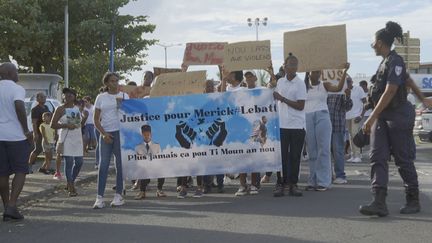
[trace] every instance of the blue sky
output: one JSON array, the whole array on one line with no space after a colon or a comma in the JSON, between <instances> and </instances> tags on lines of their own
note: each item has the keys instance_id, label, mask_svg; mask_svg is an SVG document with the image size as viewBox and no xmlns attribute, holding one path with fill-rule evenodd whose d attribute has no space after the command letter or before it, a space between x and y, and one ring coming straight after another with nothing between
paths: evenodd
<instances>
[{"instance_id":1,"label":"blue sky","mask_svg":"<svg viewBox=\"0 0 432 243\"><path fill-rule=\"evenodd\" d=\"M143 37L157 39L164 44L183 44L179 46L174 46L167 49L168 61L168 67L177 68L181 66L185 44L189 42L201 42L222 41L233 42L255 40L255 26L249 27L246 22L247 18L268 18L268 26L259 26L259 40L271 40L273 65L277 67L283 62L283 32L325 25L347 24L348 60L351 64L350 75L354 76L361 74L369 76L375 72L380 60L370 47L374 33L379 29L384 27L386 22L390 20L400 23L404 31L409 30L412 37L421 39L421 62L432 62L432 32L430 28L432 24L432 1L424 1L414 0L408 1L386 0L382 1L358 0L350 1L328 0L291 1L273 0L260 1L254 0L239 0L235 1L221 0L179 0L175 1L161 0L139 0L131 2L120 10L121 14L142 15L149 16L148 21L156 26L156 31ZM143 66L143 71L131 73L130 79L140 83L144 70L152 70L153 66L164 67L164 48L156 45L148 49L147 65ZM188 70L207 70L209 78L216 78L217 66L194 66Z\"/></svg>"}]
</instances>

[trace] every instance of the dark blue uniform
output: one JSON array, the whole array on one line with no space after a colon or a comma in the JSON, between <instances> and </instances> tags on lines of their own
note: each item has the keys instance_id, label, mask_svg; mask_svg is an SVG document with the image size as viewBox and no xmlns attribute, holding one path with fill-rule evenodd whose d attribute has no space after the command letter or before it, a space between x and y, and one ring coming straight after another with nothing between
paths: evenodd
<instances>
[{"instance_id":1,"label":"dark blue uniform","mask_svg":"<svg viewBox=\"0 0 432 243\"><path fill-rule=\"evenodd\" d=\"M371 150L370 157L372 166L371 171L372 188L387 188L388 180L388 163L391 153L394 157L395 163L407 189L410 190L418 190L418 180L416 170L413 161L414 160L412 143L415 112L412 105L407 101L406 82L407 75L405 65L403 60L395 51L391 51L389 55L382 62L376 74L376 80L371 90L369 98L376 105L383 93L387 84L399 85L398 90L388 106L384 109L371 129Z\"/></svg>"}]
</instances>

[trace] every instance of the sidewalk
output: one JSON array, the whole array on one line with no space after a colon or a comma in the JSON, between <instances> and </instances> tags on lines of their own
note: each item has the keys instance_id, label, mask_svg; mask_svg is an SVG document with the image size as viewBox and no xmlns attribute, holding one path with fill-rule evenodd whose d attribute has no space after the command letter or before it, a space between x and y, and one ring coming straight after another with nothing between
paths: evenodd
<instances>
[{"instance_id":1,"label":"sidewalk","mask_svg":"<svg viewBox=\"0 0 432 243\"><path fill-rule=\"evenodd\" d=\"M62 161L61 170L62 176L62 180L53 179L53 175L46 175L37 171L42 164L44 160L39 157L35 165L33 165L33 174L29 174L27 175L25 184L19 198L20 203L25 203L25 202L43 197L56 191L62 191L66 184L66 181L64 173L64 161ZM95 165L95 152L90 150L88 156L85 155L83 165L76 181L76 185L78 186L83 183L90 182L88 181L96 180L98 172L94 167ZM51 168L55 168L55 161L53 160L51 164Z\"/></svg>"}]
</instances>

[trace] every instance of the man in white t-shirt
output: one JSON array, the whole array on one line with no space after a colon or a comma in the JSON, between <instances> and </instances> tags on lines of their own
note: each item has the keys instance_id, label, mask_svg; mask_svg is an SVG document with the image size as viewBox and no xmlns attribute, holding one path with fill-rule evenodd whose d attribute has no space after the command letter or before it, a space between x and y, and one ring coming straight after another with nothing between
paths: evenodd
<instances>
[{"instance_id":1,"label":"man in white t-shirt","mask_svg":"<svg viewBox=\"0 0 432 243\"><path fill-rule=\"evenodd\" d=\"M348 88L351 90L351 98L353 105L351 109L346 114L346 123L349 134L349 138L351 150L351 158L347 160L347 162L358 163L362 162L361 157L360 149L353 143L352 139L360 128L362 117L364 104L366 101L366 95L363 89L359 86L353 86L353 80L348 76L347 81Z\"/></svg>"},{"instance_id":2,"label":"man in white t-shirt","mask_svg":"<svg viewBox=\"0 0 432 243\"><path fill-rule=\"evenodd\" d=\"M25 96L25 92L24 88L16 84L18 80L18 74L17 69L13 63L3 63L0 67L0 159L0 193L4 207L3 220L22 220L24 217L19 212L16 205L18 197L24 185L26 175L28 172L28 163L30 152L30 143L33 139L32 132L29 131L27 121L24 103ZM15 174L12 183L11 190L9 193L9 178L11 174Z\"/></svg>"},{"instance_id":3,"label":"man in white t-shirt","mask_svg":"<svg viewBox=\"0 0 432 243\"><path fill-rule=\"evenodd\" d=\"M282 178L280 172L277 173L278 180L274 194L275 198L283 196L285 187L289 186L289 196L302 196L302 192L298 189L297 184L299 176L300 160L305 137L305 115L304 108L307 95L305 82L297 76L298 59L290 53L285 61L284 65L286 76L278 80L275 90L273 94L275 100L277 100L280 126L281 156L282 155Z\"/></svg>"}]
</instances>

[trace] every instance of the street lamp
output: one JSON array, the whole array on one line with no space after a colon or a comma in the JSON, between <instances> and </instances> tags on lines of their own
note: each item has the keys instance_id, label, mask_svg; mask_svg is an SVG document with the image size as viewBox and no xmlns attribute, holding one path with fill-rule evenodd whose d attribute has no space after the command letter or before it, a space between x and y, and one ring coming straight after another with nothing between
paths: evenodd
<instances>
[{"instance_id":1,"label":"street lamp","mask_svg":"<svg viewBox=\"0 0 432 243\"><path fill-rule=\"evenodd\" d=\"M256 39L258 42L258 27L260 24L260 23L264 26L268 25L267 24L268 18L266 17L262 18L264 19L257 18L256 17L254 21L253 22L251 18L248 18L247 20L249 28L250 27L252 27L252 25L255 25L256 29Z\"/></svg>"},{"instance_id":2,"label":"street lamp","mask_svg":"<svg viewBox=\"0 0 432 243\"><path fill-rule=\"evenodd\" d=\"M183 45L181 43L171 44L165 44L157 43L155 44L164 48L165 56L165 68L167 68L167 48L175 46L179 46Z\"/></svg>"}]
</instances>

